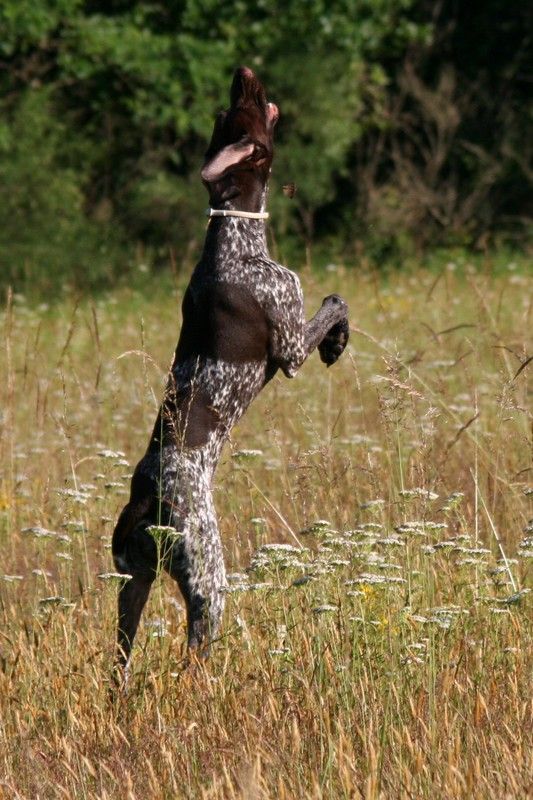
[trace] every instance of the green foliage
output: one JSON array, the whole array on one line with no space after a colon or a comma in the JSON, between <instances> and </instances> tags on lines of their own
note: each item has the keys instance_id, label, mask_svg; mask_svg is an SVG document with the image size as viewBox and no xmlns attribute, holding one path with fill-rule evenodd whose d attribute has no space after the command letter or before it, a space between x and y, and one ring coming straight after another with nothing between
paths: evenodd
<instances>
[{"instance_id":1,"label":"green foliage","mask_svg":"<svg viewBox=\"0 0 533 800\"><path fill-rule=\"evenodd\" d=\"M241 62L256 68L281 110L271 200L277 236L310 243L324 236L353 248L354 239L375 256L449 240L472 245L493 231L511 232L519 243L529 212L531 172L528 131L532 122L525 89L527 46L524 12L507 9L500 0L464 11L445 3L437 13L426 0L292 0L156 2L141 0L32 0L4 0L0 5L0 168L1 186L0 282L51 290L66 279L73 284L95 285L112 280L139 244L156 263L192 252L202 230L205 193L197 176L216 110L226 104L232 70ZM289 180L298 184L295 199L289 204L277 189ZM494 63L486 64L486 43L494 50Z\"/></svg>"},{"instance_id":2,"label":"green foliage","mask_svg":"<svg viewBox=\"0 0 533 800\"><path fill-rule=\"evenodd\" d=\"M30 89L24 92L9 123L4 123L0 139L0 261L7 271L7 277L20 289L41 292L52 292L65 281L74 281L79 285L96 284L106 269L102 261L105 251L106 231L97 229L86 219L81 177L78 166L70 163L65 152L68 133L66 125L51 114L47 92Z\"/></svg>"}]
</instances>

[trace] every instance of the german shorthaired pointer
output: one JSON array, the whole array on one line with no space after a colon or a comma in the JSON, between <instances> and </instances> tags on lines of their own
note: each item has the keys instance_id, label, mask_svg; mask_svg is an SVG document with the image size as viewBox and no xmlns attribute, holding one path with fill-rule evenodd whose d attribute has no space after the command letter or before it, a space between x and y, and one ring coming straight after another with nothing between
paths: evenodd
<instances>
[{"instance_id":1,"label":"german shorthaired pointer","mask_svg":"<svg viewBox=\"0 0 533 800\"><path fill-rule=\"evenodd\" d=\"M177 582L187 607L188 645L204 654L218 630L224 605L225 573L223 555L211 490L213 477L224 443L231 430L266 383L280 370L292 378L310 353L317 347L323 362L331 366L342 353L348 340L347 304L336 294L326 297L316 315L306 324L302 293L298 277L269 258L265 233L267 184L273 155L273 129L280 113L275 105L266 101L264 87L249 68L239 68L232 79L230 108L217 116L201 175L210 197L209 224L202 256L192 275L182 303L182 327L164 399L147 450L133 473L130 499L120 515L114 532L112 550L117 571L133 576L119 590L118 611L117 671L120 675L127 664L139 620L160 562ZM149 528L153 525L169 526L158 548Z\"/></svg>"}]
</instances>

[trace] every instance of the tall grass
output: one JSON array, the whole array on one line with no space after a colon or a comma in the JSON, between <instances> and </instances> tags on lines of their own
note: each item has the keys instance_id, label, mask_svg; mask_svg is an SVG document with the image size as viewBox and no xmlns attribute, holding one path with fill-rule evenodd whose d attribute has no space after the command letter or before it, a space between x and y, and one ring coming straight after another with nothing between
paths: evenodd
<instances>
[{"instance_id":1,"label":"tall grass","mask_svg":"<svg viewBox=\"0 0 533 800\"><path fill-rule=\"evenodd\" d=\"M153 592L134 651L130 692L113 707L107 700L114 633L116 585L96 576L112 569L109 546L114 520L125 499L132 467L146 446L178 332L180 291L122 292L92 302L30 309L22 298L10 297L3 315L0 464L0 704L0 797L13 798L438 798L525 798L533 792L531 573L533 523L532 332L533 279L526 274L457 276L453 270L396 276L387 283L339 269L321 280L308 274L304 281L310 314L330 291L340 291L350 304L353 333L348 353L329 371L313 356L293 381L275 378L233 433L219 469L215 494L230 580L224 627L208 664L184 669L185 614L175 586L164 577Z\"/></svg>"}]
</instances>

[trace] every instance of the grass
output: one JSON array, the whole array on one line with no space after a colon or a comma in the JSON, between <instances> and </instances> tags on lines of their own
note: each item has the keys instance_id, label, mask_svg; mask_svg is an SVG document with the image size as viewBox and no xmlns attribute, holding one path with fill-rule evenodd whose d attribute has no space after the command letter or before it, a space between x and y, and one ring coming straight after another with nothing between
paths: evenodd
<instances>
[{"instance_id":1,"label":"grass","mask_svg":"<svg viewBox=\"0 0 533 800\"><path fill-rule=\"evenodd\" d=\"M207 665L184 670L184 612L174 584L163 577L152 595L134 651L131 692L114 708L107 701L114 632L116 585L95 576L113 569L108 546L114 522L126 496L132 466L146 447L178 332L180 289L140 295L127 289L92 302L33 308L16 296L4 309L0 399L0 611L0 798L367 798L526 798L533 793L531 560L533 555L532 375L533 280L525 271L498 275L414 272L395 275L384 285L375 276L339 270L304 278L309 314L330 291L340 291L350 303L353 330L349 352L329 371L313 356L293 381L275 378L234 431L218 471L215 495L231 581L223 631Z\"/></svg>"}]
</instances>

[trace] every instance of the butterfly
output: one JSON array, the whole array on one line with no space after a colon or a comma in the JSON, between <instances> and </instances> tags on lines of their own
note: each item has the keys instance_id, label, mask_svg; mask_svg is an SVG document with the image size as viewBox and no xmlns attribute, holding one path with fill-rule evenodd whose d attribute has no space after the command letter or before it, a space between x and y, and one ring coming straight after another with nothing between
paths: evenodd
<instances>
[{"instance_id":1,"label":"butterfly","mask_svg":"<svg viewBox=\"0 0 533 800\"><path fill-rule=\"evenodd\" d=\"M282 186L282 188L284 195L290 199L292 199L296 193L297 189L296 184L292 182Z\"/></svg>"}]
</instances>

